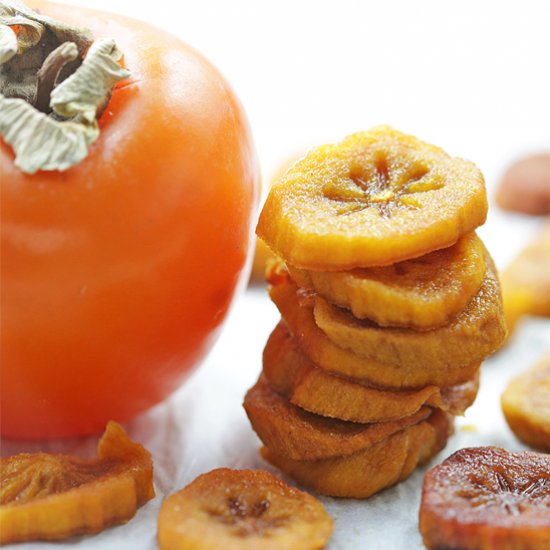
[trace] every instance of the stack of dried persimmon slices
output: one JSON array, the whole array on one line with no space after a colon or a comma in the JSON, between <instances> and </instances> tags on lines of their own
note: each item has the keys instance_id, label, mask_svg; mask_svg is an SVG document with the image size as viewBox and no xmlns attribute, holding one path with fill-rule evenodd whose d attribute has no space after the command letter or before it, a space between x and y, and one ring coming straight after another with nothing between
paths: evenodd
<instances>
[{"instance_id":1,"label":"stack of dried persimmon slices","mask_svg":"<svg viewBox=\"0 0 550 550\"><path fill-rule=\"evenodd\" d=\"M463 414L477 396L480 363L500 346L505 336L501 294L494 263L474 230L486 220L487 202L483 176L474 164L386 126L350 136L338 144L319 147L301 159L274 183L259 219L257 233L278 256L266 269L270 295L283 317L265 345L262 376L245 398L244 407L255 430L263 442L262 456L300 483L325 495L364 498L403 479L443 448L453 429L453 416Z\"/></svg>"}]
</instances>

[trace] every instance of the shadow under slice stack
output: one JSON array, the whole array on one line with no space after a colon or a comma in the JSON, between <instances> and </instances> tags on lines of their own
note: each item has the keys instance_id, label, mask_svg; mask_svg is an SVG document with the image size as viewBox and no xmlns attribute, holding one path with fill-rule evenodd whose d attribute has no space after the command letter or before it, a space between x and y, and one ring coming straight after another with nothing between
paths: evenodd
<instances>
[{"instance_id":1,"label":"shadow under slice stack","mask_svg":"<svg viewBox=\"0 0 550 550\"><path fill-rule=\"evenodd\" d=\"M267 268L270 296L283 317L265 346L261 379L246 395L244 406L255 431L263 442L262 456L304 486L330 496L365 498L403 479L442 449L453 430L453 416L463 414L476 398L481 362L499 347L505 336L500 289L494 263L474 230L485 221L487 206L483 176L471 162L451 157L438 148L385 126L348 137L341 143L317 148L288 170L273 187L261 214L257 232L280 258Z\"/></svg>"}]
</instances>

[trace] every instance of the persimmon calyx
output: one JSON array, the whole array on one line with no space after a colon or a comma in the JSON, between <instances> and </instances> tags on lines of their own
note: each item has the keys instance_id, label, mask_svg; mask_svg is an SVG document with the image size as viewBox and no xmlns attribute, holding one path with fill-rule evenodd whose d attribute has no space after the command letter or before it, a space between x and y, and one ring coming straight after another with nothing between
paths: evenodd
<instances>
[{"instance_id":1,"label":"persimmon calyx","mask_svg":"<svg viewBox=\"0 0 550 550\"><path fill-rule=\"evenodd\" d=\"M18 49L18 44L17 37L14 31L9 26L5 25L0 25L0 65L8 61L17 53Z\"/></svg>"},{"instance_id":2,"label":"persimmon calyx","mask_svg":"<svg viewBox=\"0 0 550 550\"><path fill-rule=\"evenodd\" d=\"M97 112L104 107L110 97L110 93L113 87L118 81L130 77L130 72L119 65L122 54L112 39L94 41L82 65L73 74L52 90L50 102L50 106L55 113L61 116L69 118L80 117L86 122L91 123L95 122Z\"/></svg>"},{"instance_id":3,"label":"persimmon calyx","mask_svg":"<svg viewBox=\"0 0 550 550\"><path fill-rule=\"evenodd\" d=\"M66 26L47 17L36 14L20 3L12 1L0 2L0 135L13 149L16 155L15 164L24 172L32 174L39 170L65 170L77 164L87 156L89 145L99 138L98 119L109 101L112 89L117 82L130 76L130 72L119 64L122 54L112 39L102 39L94 42L89 31ZM17 25L17 33L12 29ZM82 59L85 50L87 55Z\"/></svg>"}]
</instances>

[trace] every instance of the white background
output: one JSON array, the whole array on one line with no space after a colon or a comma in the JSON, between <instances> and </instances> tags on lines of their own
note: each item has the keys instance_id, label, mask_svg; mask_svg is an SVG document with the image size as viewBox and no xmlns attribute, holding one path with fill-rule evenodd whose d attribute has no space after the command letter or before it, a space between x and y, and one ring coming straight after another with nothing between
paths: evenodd
<instances>
[{"instance_id":1,"label":"white background","mask_svg":"<svg viewBox=\"0 0 550 550\"><path fill-rule=\"evenodd\" d=\"M175 33L210 59L229 80L246 108L266 183L280 164L311 147L384 122L477 163L486 176L490 199L499 176L510 162L526 153L550 150L550 3L543 0L442 2L438 1L301 1L206 0L188 1L74 0L70 3L129 14ZM261 288L241 293L227 322L221 338L205 364L172 399L128 425L129 433L151 450L155 459L157 498L144 507L129 524L64 544L60 547L154 549L156 515L164 495L185 485L200 473L219 466L268 468L257 455L258 441L251 430L240 405L245 392L260 372L262 346L279 316ZM336 521L336 530L329 549L368 548L408 549L422 548L416 521L422 470L397 487L364 502L323 499ZM530 365L550 344L549 321L533 320L524 323L509 346L487 362L483 369L482 390L474 407L459 421L457 434L435 462L464 445L497 444L514 450L523 448L509 432L498 407L499 394L512 374ZM532 234L541 220L502 213L492 205L487 223L479 232L501 268L506 264ZM93 454L94 440L49 444L51 448L84 454ZM3 453L46 447L3 442ZM18 549L52 548L56 545L17 545Z\"/></svg>"}]
</instances>

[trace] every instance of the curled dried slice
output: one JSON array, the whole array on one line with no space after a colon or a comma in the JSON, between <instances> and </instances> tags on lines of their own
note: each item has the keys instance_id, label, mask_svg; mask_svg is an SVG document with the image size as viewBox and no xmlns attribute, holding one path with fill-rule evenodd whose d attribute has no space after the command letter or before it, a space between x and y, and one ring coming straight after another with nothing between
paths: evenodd
<instances>
[{"instance_id":1,"label":"curled dried slice","mask_svg":"<svg viewBox=\"0 0 550 550\"><path fill-rule=\"evenodd\" d=\"M137 508L154 497L153 480L153 467L150 454L142 445L132 442L118 424L110 422L98 444L97 459L85 460L65 455L44 453L22 454L2 459L1 468L0 544L25 541L48 540L59 540L81 534L96 533L112 525L124 523L134 516Z\"/></svg>"},{"instance_id":2,"label":"curled dried slice","mask_svg":"<svg viewBox=\"0 0 550 550\"><path fill-rule=\"evenodd\" d=\"M278 550L282 548L297 550L316 550L324 547L332 534L333 522L321 503L311 495L291 487L267 471L233 470L223 468L201 475L182 490L168 497L163 503L158 518L158 542L161 550Z\"/></svg>"},{"instance_id":3,"label":"curled dried slice","mask_svg":"<svg viewBox=\"0 0 550 550\"><path fill-rule=\"evenodd\" d=\"M486 220L487 203L483 176L473 163L450 156L440 149L388 127L382 126L350 136L340 143L319 147L294 164L272 187L259 219L257 233L277 254L296 267L322 271L341 270L363 267L387 265L423 255L433 250L452 246L460 236L470 232Z\"/></svg>"},{"instance_id":4,"label":"curled dried slice","mask_svg":"<svg viewBox=\"0 0 550 550\"><path fill-rule=\"evenodd\" d=\"M493 549L528 550L542 550L550 548L550 455L531 452L511 453L503 449L492 447L462 448L425 475L420 510L420 530L426 546L431 549L444 548L466 550Z\"/></svg>"},{"instance_id":5,"label":"curled dried slice","mask_svg":"<svg viewBox=\"0 0 550 550\"><path fill-rule=\"evenodd\" d=\"M532 447L545 451L550 453L550 353L544 357L533 367L512 380L507 387L501 398L502 409L508 424L517 437Z\"/></svg>"},{"instance_id":6,"label":"curled dried slice","mask_svg":"<svg viewBox=\"0 0 550 550\"><path fill-rule=\"evenodd\" d=\"M452 430L452 418L441 411L434 411L430 418L394 434L374 445L354 454L330 459L302 461L294 460L279 454L266 447L261 450L263 457L300 484L328 496L355 498L366 498L408 477L417 466L426 462L444 447Z\"/></svg>"},{"instance_id":7,"label":"curled dried slice","mask_svg":"<svg viewBox=\"0 0 550 550\"><path fill-rule=\"evenodd\" d=\"M325 272L296 269L288 265L289 272L298 285L315 291L333 304L350 309L355 317L361 319L367 318L382 326L395 326L424 330L444 325L457 315L477 293L483 281L486 269L483 244L474 232L464 236L453 246L432 252L423 256L388 266L357 269L349 271Z\"/></svg>"},{"instance_id":8,"label":"curled dried slice","mask_svg":"<svg viewBox=\"0 0 550 550\"><path fill-rule=\"evenodd\" d=\"M244 408L255 431L266 446L278 454L296 460L315 460L348 455L371 446L397 432L426 418L430 413L429 408L422 408L408 417L386 422L363 424L319 416L303 410L290 403L283 397L272 389L262 377L255 386L247 392L244 402Z\"/></svg>"},{"instance_id":9,"label":"curled dried slice","mask_svg":"<svg viewBox=\"0 0 550 550\"><path fill-rule=\"evenodd\" d=\"M415 364L394 365L363 357L334 344L316 324L313 313L314 299L312 294L297 287L286 272L274 263L268 271L268 279L271 285L269 293L302 351L315 365L330 372L364 382L371 386L384 389L419 388L429 385L441 387L465 383L473 377L479 369L479 362L461 366L445 365L430 365L420 368Z\"/></svg>"},{"instance_id":10,"label":"curled dried slice","mask_svg":"<svg viewBox=\"0 0 550 550\"><path fill-rule=\"evenodd\" d=\"M525 315L536 315L550 317L550 251L550 220L544 226L533 242L524 249L511 263L504 271L501 278L504 308L508 328L512 330L518 320Z\"/></svg>"},{"instance_id":11,"label":"curled dried slice","mask_svg":"<svg viewBox=\"0 0 550 550\"><path fill-rule=\"evenodd\" d=\"M445 326L427 331L417 331L400 328L383 328L367 320L358 320L346 310L330 304L318 295L315 296L314 316L316 324L336 345L362 356L384 363L400 366L415 366L419 369L455 367L482 361L502 344L506 333L499 282L493 262L487 254L487 272L482 285L475 297L468 303L467 307Z\"/></svg>"},{"instance_id":12,"label":"curled dried slice","mask_svg":"<svg viewBox=\"0 0 550 550\"><path fill-rule=\"evenodd\" d=\"M393 420L411 415L425 405L441 409L452 414L462 414L474 402L479 386L479 377L477 373L473 379L463 384L441 389L434 385L426 386L417 390L403 390L399 391L379 390L329 373L313 365L301 351L282 321L271 334L264 349L263 360L263 373L268 382L275 390L284 395L295 405L310 412L324 416L365 423Z\"/></svg>"}]
</instances>

